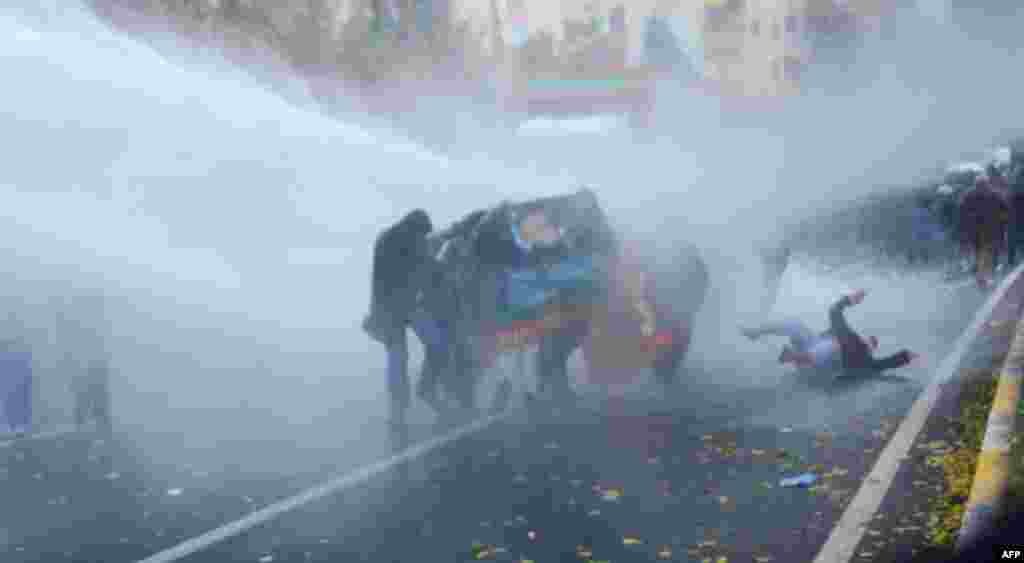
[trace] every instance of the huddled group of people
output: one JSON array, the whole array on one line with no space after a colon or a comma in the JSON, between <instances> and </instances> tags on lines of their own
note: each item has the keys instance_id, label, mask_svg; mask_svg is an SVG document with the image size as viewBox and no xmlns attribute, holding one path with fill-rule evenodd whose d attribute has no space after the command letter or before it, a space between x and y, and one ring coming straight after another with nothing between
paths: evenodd
<instances>
[{"instance_id":1,"label":"huddled group of people","mask_svg":"<svg viewBox=\"0 0 1024 563\"><path fill-rule=\"evenodd\" d=\"M1003 267L1016 265L1024 246L1024 152L1012 150L1008 159L990 162L986 167L965 166L950 172L943 183L927 192L919 194L912 222L914 244L907 257L912 261L927 261L936 251L953 250L949 254L968 264L968 268L975 273L979 286L986 287L991 286L996 271Z\"/></svg>"},{"instance_id":2,"label":"huddled group of people","mask_svg":"<svg viewBox=\"0 0 1024 563\"><path fill-rule=\"evenodd\" d=\"M429 214L416 209L380 234L374 246L370 309L362 328L386 349L387 377L394 424L403 424L413 396L409 375L408 330L423 343L424 359L415 395L442 415L473 412L476 386L484 369L503 348L500 342L503 327L517 326L522 314L536 315L537 331L527 338L536 343L535 368L538 384L536 396L560 402L573 398L567 365L572 352L583 347L591 365L604 365L605 357L594 351L593 339L608 336L593 327L610 323L618 330L632 315L639 319L635 337L642 342L657 343L650 359L656 375L667 383L673 377L689 342L689 325L707 290L707 270L693 245L683 245L665 273L657 260L632 252L633 245L621 245L608 224L593 192L585 189L575 193L518 204L503 203L495 208L473 212L447 229L435 230ZM504 379L489 408L503 410L509 398L509 381ZM619 305L597 306L592 297L598 294Z\"/></svg>"}]
</instances>

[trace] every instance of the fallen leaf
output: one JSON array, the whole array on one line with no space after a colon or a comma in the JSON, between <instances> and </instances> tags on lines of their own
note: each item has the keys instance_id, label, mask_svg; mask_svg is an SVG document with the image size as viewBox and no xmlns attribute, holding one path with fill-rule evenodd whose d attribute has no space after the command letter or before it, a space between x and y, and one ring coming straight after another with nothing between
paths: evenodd
<instances>
[{"instance_id":1,"label":"fallen leaf","mask_svg":"<svg viewBox=\"0 0 1024 563\"><path fill-rule=\"evenodd\" d=\"M258 559L259 563L271 563L274 559L273 555L264 555Z\"/></svg>"},{"instance_id":2,"label":"fallen leaf","mask_svg":"<svg viewBox=\"0 0 1024 563\"><path fill-rule=\"evenodd\" d=\"M728 503L729 501L729 497L725 496L719 496L718 499L719 504L724 505Z\"/></svg>"},{"instance_id":3,"label":"fallen leaf","mask_svg":"<svg viewBox=\"0 0 1024 563\"><path fill-rule=\"evenodd\" d=\"M623 545L638 545L642 544L642 540L636 537L632 536L625 536L623 539Z\"/></svg>"},{"instance_id":4,"label":"fallen leaf","mask_svg":"<svg viewBox=\"0 0 1024 563\"><path fill-rule=\"evenodd\" d=\"M716 563L728 563L728 558L725 556L721 556L716 559Z\"/></svg>"},{"instance_id":5,"label":"fallen leaf","mask_svg":"<svg viewBox=\"0 0 1024 563\"><path fill-rule=\"evenodd\" d=\"M584 559L588 559L592 558L592 550L590 547L579 545L576 550L576 554L578 558Z\"/></svg>"},{"instance_id":6,"label":"fallen leaf","mask_svg":"<svg viewBox=\"0 0 1024 563\"><path fill-rule=\"evenodd\" d=\"M602 493L602 500L611 502L612 501L618 501L622 496L624 492L620 489L608 489Z\"/></svg>"},{"instance_id":7,"label":"fallen leaf","mask_svg":"<svg viewBox=\"0 0 1024 563\"><path fill-rule=\"evenodd\" d=\"M765 453L765 451L760 449L752 449L751 451L752 455L758 456L766 454Z\"/></svg>"},{"instance_id":8,"label":"fallen leaf","mask_svg":"<svg viewBox=\"0 0 1024 563\"><path fill-rule=\"evenodd\" d=\"M773 560L773 557L769 555L758 555L753 557L756 563L767 563Z\"/></svg>"},{"instance_id":9,"label":"fallen leaf","mask_svg":"<svg viewBox=\"0 0 1024 563\"><path fill-rule=\"evenodd\" d=\"M862 552L858 554L860 557L869 558L874 556L874 553L872 552Z\"/></svg>"},{"instance_id":10,"label":"fallen leaf","mask_svg":"<svg viewBox=\"0 0 1024 563\"><path fill-rule=\"evenodd\" d=\"M867 529L867 533L872 536L877 536L875 537L882 535L880 531L872 529Z\"/></svg>"},{"instance_id":11,"label":"fallen leaf","mask_svg":"<svg viewBox=\"0 0 1024 563\"><path fill-rule=\"evenodd\" d=\"M703 441L709 441L713 439L713 436L711 435L703 435L702 438Z\"/></svg>"},{"instance_id":12,"label":"fallen leaf","mask_svg":"<svg viewBox=\"0 0 1024 563\"><path fill-rule=\"evenodd\" d=\"M169 496L179 496L183 493L183 489L179 488L168 489L167 494Z\"/></svg>"},{"instance_id":13,"label":"fallen leaf","mask_svg":"<svg viewBox=\"0 0 1024 563\"><path fill-rule=\"evenodd\" d=\"M705 541L698 543L699 547L704 548L711 548L716 546L718 541L714 540L705 540Z\"/></svg>"},{"instance_id":14,"label":"fallen leaf","mask_svg":"<svg viewBox=\"0 0 1024 563\"><path fill-rule=\"evenodd\" d=\"M660 547L656 553L656 558L664 560L672 558L672 550L670 546L666 545Z\"/></svg>"}]
</instances>

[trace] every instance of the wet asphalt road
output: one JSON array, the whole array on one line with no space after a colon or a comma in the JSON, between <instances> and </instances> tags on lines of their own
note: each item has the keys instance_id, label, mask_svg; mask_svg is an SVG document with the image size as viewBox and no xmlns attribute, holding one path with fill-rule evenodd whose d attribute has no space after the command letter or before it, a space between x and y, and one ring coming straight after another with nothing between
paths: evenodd
<instances>
[{"instance_id":1,"label":"wet asphalt road","mask_svg":"<svg viewBox=\"0 0 1024 563\"><path fill-rule=\"evenodd\" d=\"M379 475L362 485L310 504L182 560L187 561L466 561L491 558L504 561L578 561L589 552L593 561L717 561L810 561L836 518L926 380L928 369L906 370L898 378L843 383L784 374L774 364L775 346L756 348L765 357L765 385L730 382L719 363L695 358L678 388L667 397L638 385L627 397L613 401L586 387L578 408L555 415L544 408L518 411L506 422ZM5 551L2 561L63 561L115 563L138 560L322 481L327 477L380 458L428 434L426 427L415 427L409 437L389 436L383 428L361 429L368 446L347 457L347 449L310 457L310 470L294 475L257 475L242 468L210 474L190 469L187 460L176 466L152 466L140 448L117 440L101 443L81 436L26 443L0 450L5 476L2 487ZM855 323L882 336L883 342L907 341L918 349L939 350L958 336L984 298L968 285L942 294L944 323L904 313L858 317ZM825 477L815 489L779 488L778 479L810 469Z\"/></svg>"}]
</instances>

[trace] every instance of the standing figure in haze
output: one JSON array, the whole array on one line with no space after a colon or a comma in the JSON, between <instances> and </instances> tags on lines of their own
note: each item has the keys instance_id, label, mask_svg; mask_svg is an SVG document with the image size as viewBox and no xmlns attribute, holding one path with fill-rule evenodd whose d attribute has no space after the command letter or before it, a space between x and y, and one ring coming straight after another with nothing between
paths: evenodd
<instances>
[{"instance_id":1,"label":"standing figure in haze","mask_svg":"<svg viewBox=\"0 0 1024 563\"><path fill-rule=\"evenodd\" d=\"M764 288L765 292L762 304L762 310L767 313L774 307L782 278L791 258L791 250L790 245L785 243L761 253L764 272Z\"/></svg>"},{"instance_id":2,"label":"standing figure in haze","mask_svg":"<svg viewBox=\"0 0 1024 563\"><path fill-rule=\"evenodd\" d=\"M410 385L408 373L408 343L406 330L413 320L421 294L431 281L434 262L428 251L427 235L434 229L428 214L424 210L418 209L409 213L397 223L380 234L374 245L370 312L362 326L370 336L385 345L387 352L387 382L391 403L391 422L403 426L410 401Z\"/></svg>"},{"instance_id":3,"label":"standing figure in haze","mask_svg":"<svg viewBox=\"0 0 1024 563\"><path fill-rule=\"evenodd\" d=\"M98 430L105 434L110 434L112 430L111 406L109 385L110 373L108 360L100 359L92 362L83 374L74 380L74 414L76 426L81 430L87 423L92 422L96 424Z\"/></svg>"},{"instance_id":4,"label":"standing figure in haze","mask_svg":"<svg viewBox=\"0 0 1024 563\"><path fill-rule=\"evenodd\" d=\"M989 287L993 282L996 257L1005 238L1006 227L1009 217L1009 206L1005 198L993 188L986 177L978 177L975 182L975 186L966 194L961 202L959 223L962 244L974 252L977 283L983 289Z\"/></svg>"},{"instance_id":5,"label":"standing figure in haze","mask_svg":"<svg viewBox=\"0 0 1024 563\"><path fill-rule=\"evenodd\" d=\"M777 335L790 337L790 345L783 348L778 362L785 364L791 364L800 369L839 369L846 375L871 374L905 366L913 361L918 355L905 349L885 358L878 359L873 355L878 346L878 338L873 336L864 339L849 326L844 315L845 308L861 303L867 293L862 289L842 298L829 308L830 328L826 331L816 334L801 322L794 320L766 324L758 327L743 329L742 333L753 341L764 335Z\"/></svg>"},{"instance_id":6,"label":"standing figure in haze","mask_svg":"<svg viewBox=\"0 0 1024 563\"><path fill-rule=\"evenodd\" d=\"M1011 157L1011 165L1009 198L1010 216L1010 222L1007 239L1007 250L1008 266L1014 266L1017 262L1018 252L1024 250L1024 152L1014 151Z\"/></svg>"}]
</instances>

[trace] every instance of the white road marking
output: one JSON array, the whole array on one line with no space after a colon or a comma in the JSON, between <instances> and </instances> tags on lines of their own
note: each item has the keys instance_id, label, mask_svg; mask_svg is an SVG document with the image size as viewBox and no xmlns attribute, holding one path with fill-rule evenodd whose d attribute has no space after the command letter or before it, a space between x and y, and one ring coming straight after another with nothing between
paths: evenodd
<instances>
[{"instance_id":1,"label":"white road marking","mask_svg":"<svg viewBox=\"0 0 1024 563\"><path fill-rule=\"evenodd\" d=\"M265 507L235 521L226 524L143 559L138 563L169 563L191 555L286 513L328 496L364 483L375 476L389 470L402 463L408 462L462 438L481 431L511 415L512 410L501 414L490 416L466 425L444 435L433 438L412 446L401 452L381 461L356 469L308 489L296 495Z\"/></svg>"},{"instance_id":2,"label":"white road marking","mask_svg":"<svg viewBox=\"0 0 1024 563\"><path fill-rule=\"evenodd\" d=\"M902 460L906 456L937 401L942 385L952 379L972 343L977 339L997 305L1024 269L1023 264L1005 277L984 305L976 314L972 322L955 342L952 350L939 366L933 379L915 402L853 498L815 559L813 563L846 563L850 561L864 533L890 487Z\"/></svg>"}]
</instances>

